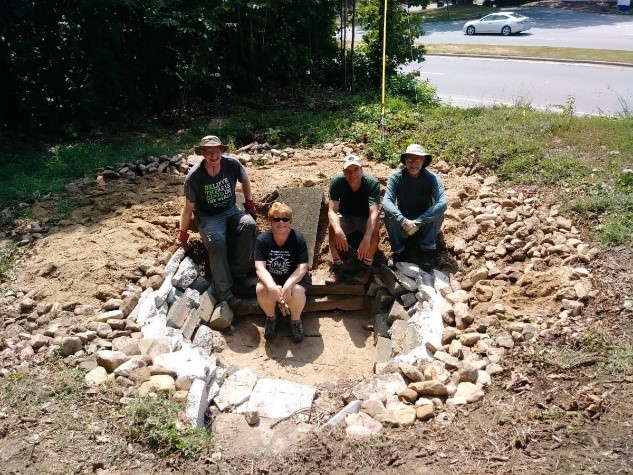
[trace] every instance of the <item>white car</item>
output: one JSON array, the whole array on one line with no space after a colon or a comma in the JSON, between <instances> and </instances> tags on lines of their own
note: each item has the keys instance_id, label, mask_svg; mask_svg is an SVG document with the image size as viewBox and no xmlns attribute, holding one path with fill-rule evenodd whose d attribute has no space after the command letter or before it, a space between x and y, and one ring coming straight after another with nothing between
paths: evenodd
<instances>
[{"instance_id":1,"label":"white car","mask_svg":"<svg viewBox=\"0 0 633 475\"><path fill-rule=\"evenodd\" d=\"M531 29L531 23L530 18L523 16L513 12L499 12L487 15L480 19L466 22L463 27L463 32L469 35L484 33L494 33L506 36Z\"/></svg>"}]
</instances>

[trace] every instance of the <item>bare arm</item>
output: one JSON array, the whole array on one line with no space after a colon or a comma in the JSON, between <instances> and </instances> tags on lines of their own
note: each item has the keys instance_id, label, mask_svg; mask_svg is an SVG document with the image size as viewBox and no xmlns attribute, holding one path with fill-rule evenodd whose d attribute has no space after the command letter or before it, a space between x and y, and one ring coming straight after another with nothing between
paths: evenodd
<instances>
[{"instance_id":1,"label":"bare arm","mask_svg":"<svg viewBox=\"0 0 633 475\"><path fill-rule=\"evenodd\" d=\"M378 225L379 205L373 205L369 207L369 216L366 223L366 228L365 233L361 242L358 249L358 257L360 260L365 259L369 259L370 257L369 250L370 252L371 242L372 236L374 232Z\"/></svg>"},{"instance_id":2,"label":"bare arm","mask_svg":"<svg viewBox=\"0 0 633 475\"><path fill-rule=\"evenodd\" d=\"M179 245L183 243L181 242L186 242L186 239L180 239L185 236L181 233L187 233L189 229L191 224L194 207L195 204L187 199L186 200L185 205L181 214L180 221L179 234L174 244Z\"/></svg>"},{"instance_id":3,"label":"bare arm","mask_svg":"<svg viewBox=\"0 0 633 475\"><path fill-rule=\"evenodd\" d=\"M346 236L340 225L340 218L338 213L340 202L334 200L330 200L328 207L328 220L333 232L335 237L336 247L339 251L347 251L349 246L347 240Z\"/></svg>"}]
</instances>

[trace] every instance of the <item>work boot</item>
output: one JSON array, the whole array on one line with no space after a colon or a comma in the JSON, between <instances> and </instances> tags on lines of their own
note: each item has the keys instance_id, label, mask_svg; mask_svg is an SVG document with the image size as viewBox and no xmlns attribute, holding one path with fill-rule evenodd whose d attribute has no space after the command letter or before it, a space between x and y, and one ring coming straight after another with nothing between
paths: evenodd
<instances>
[{"instance_id":1,"label":"work boot","mask_svg":"<svg viewBox=\"0 0 633 475\"><path fill-rule=\"evenodd\" d=\"M366 284L371 277L372 277L374 273L374 269L373 265L368 265L363 263L360 270L354 278L354 282L355 281L360 284Z\"/></svg>"},{"instance_id":2,"label":"work boot","mask_svg":"<svg viewBox=\"0 0 633 475\"><path fill-rule=\"evenodd\" d=\"M336 282L339 282L340 280L343 276L345 272L344 266L343 262L337 264L332 262L331 266L331 270Z\"/></svg>"},{"instance_id":3,"label":"work boot","mask_svg":"<svg viewBox=\"0 0 633 475\"><path fill-rule=\"evenodd\" d=\"M276 334L276 318L267 317L266 320L264 328L264 338L267 340L273 340Z\"/></svg>"},{"instance_id":4,"label":"work boot","mask_svg":"<svg viewBox=\"0 0 633 475\"><path fill-rule=\"evenodd\" d=\"M421 249L420 254L419 262L418 264L422 270L426 271L430 271L434 269L437 265L437 254L436 250L428 249Z\"/></svg>"},{"instance_id":5,"label":"work boot","mask_svg":"<svg viewBox=\"0 0 633 475\"><path fill-rule=\"evenodd\" d=\"M293 340L298 343L303 341L304 339L304 334L303 330L302 321L300 320L291 320L291 324L292 336Z\"/></svg>"}]
</instances>

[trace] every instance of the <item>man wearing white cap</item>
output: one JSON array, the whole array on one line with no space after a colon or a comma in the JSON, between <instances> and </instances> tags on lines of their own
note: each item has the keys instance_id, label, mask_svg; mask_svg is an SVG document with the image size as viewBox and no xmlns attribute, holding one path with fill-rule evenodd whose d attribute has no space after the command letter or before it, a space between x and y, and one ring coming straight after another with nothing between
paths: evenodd
<instances>
[{"instance_id":1,"label":"man wearing white cap","mask_svg":"<svg viewBox=\"0 0 633 475\"><path fill-rule=\"evenodd\" d=\"M391 174L388 179L383 204L386 217L386 225L392 250L394 262L406 260L405 238L419 233L420 265L428 270L434 266L436 255L436 237L439 233L447 206L442 180L437 174L427 169L433 157L423 147L417 144L411 144L401 156L401 162L406 167Z\"/></svg>"},{"instance_id":2,"label":"man wearing white cap","mask_svg":"<svg viewBox=\"0 0 633 475\"><path fill-rule=\"evenodd\" d=\"M379 236L378 218L380 202L380 186L378 180L372 176L363 172L361 158L355 155L349 155L344 159L343 172L332 177L330 182L328 216L329 223L328 232L329 242L335 275L340 275L342 271L342 261L340 253L350 251L351 247L348 241L348 236L355 231L361 232L363 236L357 250L357 258L370 270L378 246Z\"/></svg>"},{"instance_id":3,"label":"man wearing white cap","mask_svg":"<svg viewBox=\"0 0 633 475\"><path fill-rule=\"evenodd\" d=\"M244 280L250 272L254 272L253 255L257 226L255 220L255 208L252 198L251 184L245 169L238 160L221 154L226 148L217 136L205 136L195 148L195 153L204 157L202 161L191 169L185 180L184 187L186 200L180 221L180 230L176 239L176 244L181 244L187 241L191 222L194 216L202 239L208 253L212 281L215 287L216 297L221 301L225 300L233 309L239 302L232 293L234 280ZM237 206L235 190L237 180L241 183L245 200L243 213Z\"/></svg>"}]
</instances>

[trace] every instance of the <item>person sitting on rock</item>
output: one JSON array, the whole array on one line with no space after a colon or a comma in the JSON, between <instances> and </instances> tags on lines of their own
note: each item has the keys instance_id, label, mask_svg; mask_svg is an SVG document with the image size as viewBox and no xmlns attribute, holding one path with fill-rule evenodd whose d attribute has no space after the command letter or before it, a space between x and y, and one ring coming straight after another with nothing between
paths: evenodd
<instances>
[{"instance_id":1,"label":"person sitting on rock","mask_svg":"<svg viewBox=\"0 0 633 475\"><path fill-rule=\"evenodd\" d=\"M258 302L266 316L264 331L264 336L267 341L275 338L277 321L276 316L276 307L280 309L282 314L290 313L292 337L295 342L303 342L304 336L301 315L306 303L306 293L311 285L311 276L308 270L309 257L305 238L300 232L291 228L293 212L289 206L275 201L268 212L268 218L271 226L270 230L258 236L255 246L255 268L259 281L256 286L256 294Z\"/></svg>"},{"instance_id":2,"label":"person sitting on rock","mask_svg":"<svg viewBox=\"0 0 633 475\"><path fill-rule=\"evenodd\" d=\"M363 171L361 159L355 155L347 155L343 163L343 172L332 177L329 185L328 228L328 236L334 272L337 277L342 274L343 262L340 253L346 253L352 249L349 240L350 234L357 232L362 233L362 239L356 251L358 260L367 268L371 267L379 242L379 227L378 218L380 203L380 185L377 179ZM363 269L362 273L369 269Z\"/></svg>"},{"instance_id":3,"label":"person sitting on rock","mask_svg":"<svg viewBox=\"0 0 633 475\"><path fill-rule=\"evenodd\" d=\"M218 137L210 135L202 138L199 145L195 149L195 153L205 158L190 170L184 182L185 205L180 218L180 230L175 242L178 246L188 241L188 232L194 218L208 254L211 277L218 300L227 302L232 309L239 305L239 300L232 293L234 282L246 280L253 269L253 253L257 230L251 184L245 169L237 159L222 154L226 149ZM238 180L241 184L245 200L243 213L237 206L235 188Z\"/></svg>"},{"instance_id":4,"label":"person sitting on rock","mask_svg":"<svg viewBox=\"0 0 633 475\"><path fill-rule=\"evenodd\" d=\"M404 239L417 233L419 237L420 265L426 270L430 270L436 263L436 238L440 230L447 207L447 202L442 181L438 175L427 168L433 156L418 144L411 144L401 156L401 162L405 167L391 174L388 178L383 204L386 218L386 224L394 262L406 260L406 249Z\"/></svg>"}]
</instances>

